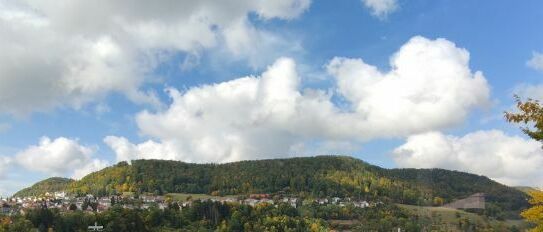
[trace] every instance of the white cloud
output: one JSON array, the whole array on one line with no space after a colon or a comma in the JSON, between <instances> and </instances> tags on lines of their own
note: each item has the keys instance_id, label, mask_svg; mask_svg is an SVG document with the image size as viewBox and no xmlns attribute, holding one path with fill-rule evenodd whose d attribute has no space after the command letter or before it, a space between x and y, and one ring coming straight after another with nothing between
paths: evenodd
<instances>
[{"instance_id":1,"label":"white cloud","mask_svg":"<svg viewBox=\"0 0 543 232\"><path fill-rule=\"evenodd\" d=\"M124 161L139 159L157 159L176 160L176 149L172 147L167 143L163 143L161 144L150 140L146 142L139 144L135 145L129 142L126 138L113 136L108 136L104 139L104 143L105 143L114 150L117 155L117 160L119 161L126 160Z\"/></svg>"},{"instance_id":2,"label":"white cloud","mask_svg":"<svg viewBox=\"0 0 543 232\"><path fill-rule=\"evenodd\" d=\"M153 94L142 91L139 87L148 80L150 73L159 64L168 60L171 55L178 52L194 54L201 50L224 46L233 54L251 59L255 58L256 49L260 49L258 38L280 38L270 33L256 29L248 20L248 14L255 13L263 19L277 18L289 20L298 16L309 7L310 0L256 1L249 0L223 1L202 0L184 1L174 1L166 0L159 2L137 1L111 1L101 0L93 2L62 0L53 5L44 0L30 1L0 1L0 96L0 113L20 114L49 109L57 106L66 105L77 108L86 103L97 100L112 92L124 93L132 101L157 105L159 102ZM259 35L254 39L246 39L251 35ZM220 44L226 40L228 44Z\"/></svg>"},{"instance_id":3,"label":"white cloud","mask_svg":"<svg viewBox=\"0 0 543 232\"><path fill-rule=\"evenodd\" d=\"M526 64L535 70L543 72L543 54L538 52L533 52L532 57Z\"/></svg>"},{"instance_id":4,"label":"white cloud","mask_svg":"<svg viewBox=\"0 0 543 232\"><path fill-rule=\"evenodd\" d=\"M393 12L398 9L398 5L397 0L362 0L363 4L368 8L371 9L373 15L380 18L384 18L389 14Z\"/></svg>"},{"instance_id":5,"label":"white cloud","mask_svg":"<svg viewBox=\"0 0 543 232\"><path fill-rule=\"evenodd\" d=\"M404 144L394 150L394 158L399 167L424 168L441 168L458 170L483 175L508 185L520 185L543 186L543 173L540 169L543 165L543 151L539 142L515 136L507 135L498 130L472 132L461 137L446 135L439 132L431 132L410 136Z\"/></svg>"},{"instance_id":6,"label":"white cloud","mask_svg":"<svg viewBox=\"0 0 543 232\"><path fill-rule=\"evenodd\" d=\"M275 18L275 17L285 19L291 19L295 18L309 8L311 1L309 0L301 0L279 1L257 0L257 10L256 10L261 17L268 19Z\"/></svg>"},{"instance_id":7,"label":"white cloud","mask_svg":"<svg viewBox=\"0 0 543 232\"><path fill-rule=\"evenodd\" d=\"M390 60L391 71L381 72L374 66L367 64L361 59L334 58L328 66L329 73L335 76L338 88L338 92L350 102L355 113L352 121L345 130L381 137L392 136L401 136L432 129L449 127L462 122L473 107L485 107L489 102L489 88L485 78L481 72L472 72L469 67L469 54L465 49L457 48L454 43L444 39L431 40L421 37L414 37L399 50Z\"/></svg>"},{"instance_id":8,"label":"white cloud","mask_svg":"<svg viewBox=\"0 0 543 232\"><path fill-rule=\"evenodd\" d=\"M93 158L94 153L94 149L79 144L78 141L62 137L57 138L53 140L47 137L43 137L37 145L30 146L16 154L15 158L18 164L27 169L33 171L37 171L56 176L71 176L77 178L81 177L90 172L95 171L104 167L107 166L107 162Z\"/></svg>"},{"instance_id":9,"label":"white cloud","mask_svg":"<svg viewBox=\"0 0 543 232\"><path fill-rule=\"evenodd\" d=\"M391 59L391 71L384 73L358 59L334 58L327 67L330 74L334 76L338 87L335 92L300 88L300 81L294 60L286 58L279 59L260 76L248 76L221 83L191 88L184 92L173 89L168 90L173 102L167 110L156 112L143 111L137 115L136 120L142 134L153 139L139 144L134 144L122 137L106 137L104 141L116 152L118 161L139 158L157 158L204 162L220 162L305 154L306 147L320 147L339 152L337 144L347 144L354 148L358 142L376 138L404 136L425 131L449 127L463 121L471 109L485 105L488 100L489 91L486 81L480 72L472 73L468 67L469 53L444 39L430 40L420 37L415 37L405 44ZM350 104L347 108L337 106L332 100L333 93L343 98Z\"/></svg>"}]
</instances>

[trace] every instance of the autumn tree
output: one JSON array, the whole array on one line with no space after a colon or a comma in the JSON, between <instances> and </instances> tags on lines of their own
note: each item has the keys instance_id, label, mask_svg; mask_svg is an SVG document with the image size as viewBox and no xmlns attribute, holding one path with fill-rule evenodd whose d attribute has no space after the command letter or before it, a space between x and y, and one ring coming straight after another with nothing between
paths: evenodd
<instances>
[{"instance_id":1,"label":"autumn tree","mask_svg":"<svg viewBox=\"0 0 543 232\"><path fill-rule=\"evenodd\" d=\"M532 197L531 198L529 202L533 205L533 207L526 210L521 213L521 216L525 218L526 220L535 223L537 226L531 230L534 232L539 232L543 231L543 192L541 191L532 191L528 194Z\"/></svg>"},{"instance_id":2,"label":"autumn tree","mask_svg":"<svg viewBox=\"0 0 543 232\"><path fill-rule=\"evenodd\" d=\"M528 99L526 101L522 101L518 96L515 96L516 106L520 112L505 112L505 117L508 122L524 124L521 128L523 132L527 134L530 137L538 141L543 141L543 106L538 100Z\"/></svg>"},{"instance_id":3,"label":"autumn tree","mask_svg":"<svg viewBox=\"0 0 543 232\"><path fill-rule=\"evenodd\" d=\"M543 141L543 105L538 100L530 99L523 101L517 96L515 96L516 105L519 111L520 112L505 112L505 117L508 122L523 124L522 131L530 137L537 141ZM543 192L539 191L533 191L528 194L532 197L529 201L532 207L522 212L521 216L527 220L536 224L536 227L531 231L538 232L543 232Z\"/></svg>"}]
</instances>

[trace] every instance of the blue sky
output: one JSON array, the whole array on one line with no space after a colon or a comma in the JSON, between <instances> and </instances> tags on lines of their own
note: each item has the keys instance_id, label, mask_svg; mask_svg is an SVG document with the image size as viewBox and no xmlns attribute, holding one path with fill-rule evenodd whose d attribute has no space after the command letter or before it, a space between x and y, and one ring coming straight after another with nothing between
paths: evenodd
<instances>
[{"instance_id":1,"label":"blue sky","mask_svg":"<svg viewBox=\"0 0 543 232\"><path fill-rule=\"evenodd\" d=\"M27 1L6 1L0 4L0 41L7 55L0 57L0 170L0 194L9 194L33 182L51 176L77 177L122 160L138 158L158 158L197 162L215 162L319 154L340 154L351 155L384 167L439 167L478 173L510 185L542 185L543 174L537 169L543 162L540 145L524 137L516 126L504 122L502 112L513 108L512 93L535 98L542 98L543 58L537 59L543 52L542 3L538 1L495 1L490 4L484 1L360 0L331 1L285 0L285 4L263 3L257 6L243 1L230 8L214 1L167 3L148 9L144 6L120 10L121 3L89 8L87 15L67 14L70 9L87 9L89 4L64 2L55 7ZM470 73L445 73L449 66L432 68L432 73L420 75L437 82L428 87L440 87L440 78L449 78L442 83L461 83L445 97L432 92L434 98L458 97L460 102L451 107L461 112L442 110L443 105L434 104L436 115L406 115L406 120L413 118L415 124L395 130L365 118L363 113L376 107L364 99L380 99L381 95L371 86L352 90L366 94L349 96L347 88L359 86L356 78L364 79L364 69L358 70L360 62L378 69L385 76L391 69L391 56L400 53L400 47L425 46L418 52L445 51L442 55L423 59L443 59L446 65L460 65ZM269 85L273 103L271 108L263 108L267 101L252 100L243 95L233 97L220 91L262 91L249 88L254 85L264 86L267 70L270 78L284 81ZM426 71L423 65L414 67L415 71L394 78L415 78ZM470 54L467 66L453 57L462 50ZM244 112L255 113L262 124L255 130L253 117L245 117ZM323 98L324 104L311 108L303 102ZM406 87L408 93L423 91L414 81ZM334 116L330 121L307 117L306 114ZM476 71L481 71L486 83L474 83ZM88 21L97 12L109 15L102 20ZM330 65L335 56L346 58L338 61L336 73ZM381 91L396 91L386 87L397 85L373 85ZM291 96L301 96L301 101L288 106ZM405 48L406 59L425 55L410 54ZM388 110L377 108L386 120ZM239 77L254 76L241 84ZM311 92L321 91L324 96L314 97ZM195 23L190 16L204 17ZM385 13L376 13L379 7L385 7ZM341 87L340 80L353 82ZM418 121L430 120L427 125L419 125ZM391 117L390 125L397 122L398 117ZM414 104L413 110L427 111ZM321 110L332 104L331 112ZM202 115L214 118L200 121ZM216 120L224 116L224 125ZM489 163L478 168L477 162ZM339 124L354 131L344 131ZM196 116L184 113L195 110ZM293 115L290 106L298 110Z\"/></svg>"}]
</instances>

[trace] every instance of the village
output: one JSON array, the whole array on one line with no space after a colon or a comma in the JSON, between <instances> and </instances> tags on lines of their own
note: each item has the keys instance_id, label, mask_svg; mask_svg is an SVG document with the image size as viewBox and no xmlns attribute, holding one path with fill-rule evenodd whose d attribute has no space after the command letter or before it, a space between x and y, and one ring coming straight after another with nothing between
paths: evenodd
<instances>
[{"instance_id":1,"label":"village","mask_svg":"<svg viewBox=\"0 0 543 232\"><path fill-rule=\"evenodd\" d=\"M52 193L47 193L43 196L37 197L16 197L0 198L0 215L11 215L20 214L24 215L27 210L39 208L47 208L51 209L55 208L62 212L79 210L90 213L98 213L106 211L114 205L118 205L128 209L147 209L154 207L163 210L174 205L181 209L190 205L195 201L209 201L225 203L240 204L255 206L261 204L266 204L278 206L280 204L287 204L295 208L304 205L314 204L321 205L336 205L340 207L350 206L359 208L373 207L383 202L370 202L363 200L356 200L349 198L331 197L329 198L303 199L297 197L277 196L273 196L269 194L253 194L246 196L232 196L228 197L202 196L193 199L190 195L182 200L175 199L170 196L145 195L135 196L133 194L98 197L89 194L81 197L75 197L63 192L56 192Z\"/></svg>"}]
</instances>

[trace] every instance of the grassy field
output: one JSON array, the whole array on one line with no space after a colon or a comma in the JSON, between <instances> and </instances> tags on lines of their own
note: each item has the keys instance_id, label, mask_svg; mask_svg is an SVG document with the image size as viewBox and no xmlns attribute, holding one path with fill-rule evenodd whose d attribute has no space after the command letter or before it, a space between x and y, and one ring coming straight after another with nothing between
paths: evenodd
<instances>
[{"instance_id":1,"label":"grassy field","mask_svg":"<svg viewBox=\"0 0 543 232\"><path fill-rule=\"evenodd\" d=\"M433 218L434 222L443 226L445 230L450 231L458 231L457 227L459 220L467 219L471 222L479 224L487 224L491 226L495 226L500 224L504 224L508 226L516 226L523 231L522 229L528 227L527 223L521 220L511 220L499 221L494 219L490 219L480 215L460 210L441 207L426 207L418 206L397 204L401 207L423 218Z\"/></svg>"},{"instance_id":2,"label":"grassy field","mask_svg":"<svg viewBox=\"0 0 543 232\"><path fill-rule=\"evenodd\" d=\"M189 197L193 200L201 200L214 199L219 200L229 198L235 198L239 197L236 195L218 196L214 196L206 194L197 194L179 193L170 193L166 194L166 197L170 197L173 199L171 200L182 201L186 201Z\"/></svg>"}]
</instances>

